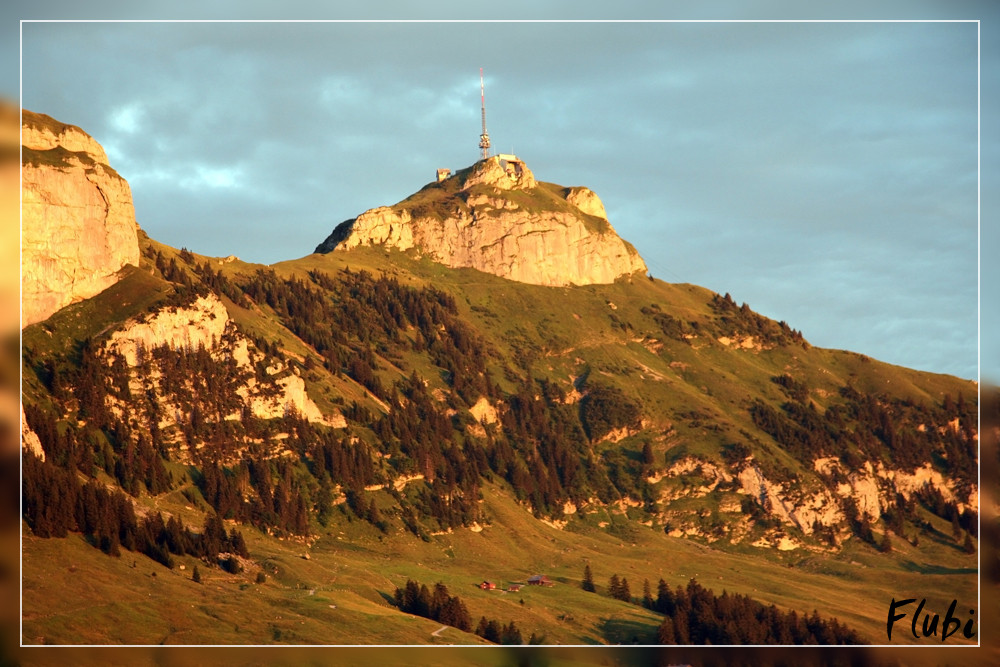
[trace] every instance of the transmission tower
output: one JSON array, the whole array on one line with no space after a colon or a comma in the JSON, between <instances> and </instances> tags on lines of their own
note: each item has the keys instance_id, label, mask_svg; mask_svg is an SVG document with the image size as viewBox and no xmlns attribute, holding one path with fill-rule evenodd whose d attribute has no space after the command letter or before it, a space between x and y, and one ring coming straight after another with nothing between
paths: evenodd
<instances>
[{"instance_id":1,"label":"transmission tower","mask_svg":"<svg viewBox=\"0 0 1000 667\"><path fill-rule=\"evenodd\" d=\"M489 157L490 141L486 126L486 120L485 99L484 88L483 69L480 67L481 83L482 134L480 136L479 147L482 153L482 159L486 159Z\"/></svg>"}]
</instances>

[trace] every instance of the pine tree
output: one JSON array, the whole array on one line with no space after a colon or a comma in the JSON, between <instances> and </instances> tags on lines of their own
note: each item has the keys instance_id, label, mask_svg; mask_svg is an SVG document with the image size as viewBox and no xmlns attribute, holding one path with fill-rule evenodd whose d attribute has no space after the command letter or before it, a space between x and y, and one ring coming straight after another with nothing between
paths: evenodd
<instances>
[{"instance_id":1,"label":"pine tree","mask_svg":"<svg viewBox=\"0 0 1000 667\"><path fill-rule=\"evenodd\" d=\"M658 583L658 591L655 606L655 610L660 613L668 615L672 615L675 608L673 595L667 583L661 578Z\"/></svg>"},{"instance_id":2,"label":"pine tree","mask_svg":"<svg viewBox=\"0 0 1000 667\"><path fill-rule=\"evenodd\" d=\"M662 645L670 645L678 643L676 637L674 626L674 622L672 618L668 616L664 618L657 631L657 642Z\"/></svg>"},{"instance_id":3,"label":"pine tree","mask_svg":"<svg viewBox=\"0 0 1000 667\"><path fill-rule=\"evenodd\" d=\"M430 592L426 585L422 584L421 583L417 597L414 604L413 614L427 618L430 617L431 606L432 600Z\"/></svg>"},{"instance_id":4,"label":"pine tree","mask_svg":"<svg viewBox=\"0 0 1000 667\"><path fill-rule=\"evenodd\" d=\"M434 586L434 590L431 598L429 614L432 619L437 620L448 625L454 624L442 617L442 615L445 611L448 601L451 599L446 586L443 582L439 582Z\"/></svg>"},{"instance_id":5,"label":"pine tree","mask_svg":"<svg viewBox=\"0 0 1000 667\"><path fill-rule=\"evenodd\" d=\"M480 621L476 630L476 634L493 643L497 644L501 642L501 635L502 629L499 623L494 619L487 621L484 615Z\"/></svg>"},{"instance_id":6,"label":"pine tree","mask_svg":"<svg viewBox=\"0 0 1000 667\"><path fill-rule=\"evenodd\" d=\"M627 602L631 602L631 597L630 588L628 583L627 578L623 577L621 580L618 599Z\"/></svg>"},{"instance_id":7,"label":"pine tree","mask_svg":"<svg viewBox=\"0 0 1000 667\"><path fill-rule=\"evenodd\" d=\"M201 583L201 574L199 569L197 565L195 565L192 575L192 581L196 583Z\"/></svg>"},{"instance_id":8,"label":"pine tree","mask_svg":"<svg viewBox=\"0 0 1000 667\"><path fill-rule=\"evenodd\" d=\"M673 616L673 627L675 638L675 643L682 645L691 644L691 636L689 628L688 617L688 613L684 613Z\"/></svg>"},{"instance_id":9,"label":"pine tree","mask_svg":"<svg viewBox=\"0 0 1000 667\"><path fill-rule=\"evenodd\" d=\"M649 441L645 441L642 451L642 463L648 466L652 464L654 460L654 456L653 454L651 445Z\"/></svg>"},{"instance_id":10,"label":"pine tree","mask_svg":"<svg viewBox=\"0 0 1000 667\"><path fill-rule=\"evenodd\" d=\"M649 580L645 578L643 585L643 599L642 603L645 608L652 610L655 606L655 602L652 596L650 586Z\"/></svg>"},{"instance_id":11,"label":"pine tree","mask_svg":"<svg viewBox=\"0 0 1000 667\"><path fill-rule=\"evenodd\" d=\"M249 557L248 551L242 534L233 527L230 532L229 541L230 549L232 552L245 558Z\"/></svg>"},{"instance_id":12,"label":"pine tree","mask_svg":"<svg viewBox=\"0 0 1000 667\"><path fill-rule=\"evenodd\" d=\"M892 551L892 545L889 531L887 528L883 535L883 538L878 547L879 551L882 553L888 553Z\"/></svg>"},{"instance_id":13,"label":"pine tree","mask_svg":"<svg viewBox=\"0 0 1000 667\"><path fill-rule=\"evenodd\" d=\"M616 572L611 577L609 581L609 585L608 590L610 597L615 599L619 599L620 593L620 581Z\"/></svg>"},{"instance_id":14,"label":"pine tree","mask_svg":"<svg viewBox=\"0 0 1000 667\"><path fill-rule=\"evenodd\" d=\"M595 592L596 588L593 581L591 569L588 563L584 570L582 583L581 585L583 590L589 592Z\"/></svg>"},{"instance_id":15,"label":"pine tree","mask_svg":"<svg viewBox=\"0 0 1000 667\"><path fill-rule=\"evenodd\" d=\"M471 618L465 605L458 596L452 596L448 600L442 613L441 622L446 623L460 630L467 632L471 631Z\"/></svg>"},{"instance_id":16,"label":"pine tree","mask_svg":"<svg viewBox=\"0 0 1000 667\"><path fill-rule=\"evenodd\" d=\"M332 486L330 480L329 475L323 474L319 490L316 497L317 520L324 528L328 525L333 507L333 499ZM318 462L324 461L325 455L319 453L313 456L313 460Z\"/></svg>"},{"instance_id":17,"label":"pine tree","mask_svg":"<svg viewBox=\"0 0 1000 667\"><path fill-rule=\"evenodd\" d=\"M951 513L951 523L953 535L956 541L958 540L962 533L962 529L960 524L958 514L956 510Z\"/></svg>"},{"instance_id":18,"label":"pine tree","mask_svg":"<svg viewBox=\"0 0 1000 667\"><path fill-rule=\"evenodd\" d=\"M368 506L366 514L366 520L370 523L377 526L381 521L381 516L376 504L375 498L372 497Z\"/></svg>"},{"instance_id":19,"label":"pine tree","mask_svg":"<svg viewBox=\"0 0 1000 667\"><path fill-rule=\"evenodd\" d=\"M515 623L512 619L507 626L503 626L500 637L500 643L507 645L519 645L523 644L523 639L519 629L516 627Z\"/></svg>"}]
</instances>

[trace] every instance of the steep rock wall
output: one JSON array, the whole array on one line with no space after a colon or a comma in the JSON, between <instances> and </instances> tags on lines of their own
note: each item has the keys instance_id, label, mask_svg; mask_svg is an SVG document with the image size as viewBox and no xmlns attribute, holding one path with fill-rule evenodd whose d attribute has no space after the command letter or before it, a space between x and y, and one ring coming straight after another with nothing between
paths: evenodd
<instances>
[{"instance_id":1,"label":"steep rock wall","mask_svg":"<svg viewBox=\"0 0 1000 667\"><path fill-rule=\"evenodd\" d=\"M43 320L62 307L97 294L116 282L118 272L127 264L139 265L139 250L133 204L129 185L107 163L106 153L95 140L78 128L57 122L47 116L24 111L22 118L22 327Z\"/></svg>"},{"instance_id":2,"label":"steep rock wall","mask_svg":"<svg viewBox=\"0 0 1000 667\"><path fill-rule=\"evenodd\" d=\"M452 268L471 268L523 283L558 286L612 283L619 278L647 270L634 248L618 236L606 219L605 209L596 194L585 188L556 189L538 184L526 166L515 176L502 169L498 158L488 159L450 178L458 181L441 185L437 191L426 188L421 200L408 200L394 206L374 208L341 225L318 247L315 252L346 251L363 246L383 246L405 251L415 249ZM445 195L447 186L458 191Z\"/></svg>"}]
</instances>

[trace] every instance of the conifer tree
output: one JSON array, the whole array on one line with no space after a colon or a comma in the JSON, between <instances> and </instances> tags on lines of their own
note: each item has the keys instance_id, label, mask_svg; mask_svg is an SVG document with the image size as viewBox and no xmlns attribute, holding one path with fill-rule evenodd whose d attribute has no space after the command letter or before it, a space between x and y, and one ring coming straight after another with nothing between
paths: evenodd
<instances>
[{"instance_id":1,"label":"conifer tree","mask_svg":"<svg viewBox=\"0 0 1000 667\"><path fill-rule=\"evenodd\" d=\"M657 642L662 645L668 645L677 644L677 643L673 620L669 615L663 619L657 631Z\"/></svg>"},{"instance_id":2,"label":"conifer tree","mask_svg":"<svg viewBox=\"0 0 1000 667\"><path fill-rule=\"evenodd\" d=\"M248 551L242 534L233 527L230 532L229 541L230 549L232 552L245 558L249 557Z\"/></svg>"},{"instance_id":3,"label":"conifer tree","mask_svg":"<svg viewBox=\"0 0 1000 667\"><path fill-rule=\"evenodd\" d=\"M520 631L516 626L514 621L512 619L507 625L502 628L500 639L500 643L507 645L520 645L524 643Z\"/></svg>"},{"instance_id":4,"label":"conifer tree","mask_svg":"<svg viewBox=\"0 0 1000 667\"><path fill-rule=\"evenodd\" d=\"M616 572L610 577L608 590L610 597L615 599L619 599L620 593L620 581Z\"/></svg>"},{"instance_id":5,"label":"conifer tree","mask_svg":"<svg viewBox=\"0 0 1000 667\"><path fill-rule=\"evenodd\" d=\"M493 643L500 643L502 630L500 624L494 619L487 621L484 615L481 619L476 630L476 634Z\"/></svg>"},{"instance_id":6,"label":"conifer tree","mask_svg":"<svg viewBox=\"0 0 1000 667\"><path fill-rule=\"evenodd\" d=\"M442 620L441 615L451 597L446 586L442 581L435 584L429 607L429 614L431 618L450 625L447 621Z\"/></svg>"},{"instance_id":7,"label":"conifer tree","mask_svg":"<svg viewBox=\"0 0 1000 667\"><path fill-rule=\"evenodd\" d=\"M581 586L584 591L591 592L595 592L596 588L593 580L590 566L587 564L584 569L583 578Z\"/></svg>"},{"instance_id":8,"label":"conifer tree","mask_svg":"<svg viewBox=\"0 0 1000 667\"><path fill-rule=\"evenodd\" d=\"M618 600L619 599L626 602L631 602L631 597L630 588L626 577L622 577L620 584Z\"/></svg>"},{"instance_id":9,"label":"conifer tree","mask_svg":"<svg viewBox=\"0 0 1000 667\"><path fill-rule=\"evenodd\" d=\"M655 603L655 610L663 614L672 615L674 611L674 600L673 595L667 583L661 578L658 583L658 591Z\"/></svg>"},{"instance_id":10,"label":"conifer tree","mask_svg":"<svg viewBox=\"0 0 1000 667\"><path fill-rule=\"evenodd\" d=\"M953 535L956 541L958 540L962 533L962 529L959 520L958 514L955 510L951 514L951 523Z\"/></svg>"},{"instance_id":11,"label":"conifer tree","mask_svg":"<svg viewBox=\"0 0 1000 667\"><path fill-rule=\"evenodd\" d=\"M642 453L642 463L648 466L652 464L654 460L654 456L653 454L651 445L649 441L646 441L643 446Z\"/></svg>"}]
</instances>

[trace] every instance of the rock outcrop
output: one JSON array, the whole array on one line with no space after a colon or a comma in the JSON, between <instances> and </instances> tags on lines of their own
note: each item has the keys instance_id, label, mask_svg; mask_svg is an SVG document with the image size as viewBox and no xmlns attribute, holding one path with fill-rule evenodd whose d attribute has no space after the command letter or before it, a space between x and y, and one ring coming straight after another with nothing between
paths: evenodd
<instances>
[{"instance_id":1,"label":"rock outcrop","mask_svg":"<svg viewBox=\"0 0 1000 667\"><path fill-rule=\"evenodd\" d=\"M107 345L108 350L123 357L128 365L133 367L138 364L143 350L148 351L163 345L176 349L203 347L208 350L216 348L223 336L229 323L228 312L222 302L213 294L199 297L192 303L184 307L168 307L147 316L127 322L123 328L112 333ZM244 351L245 345L236 348Z\"/></svg>"},{"instance_id":2,"label":"rock outcrop","mask_svg":"<svg viewBox=\"0 0 1000 667\"><path fill-rule=\"evenodd\" d=\"M231 388L256 418L275 419L294 412L311 421L342 427L346 424L342 415L337 414L330 418L325 417L307 392L304 380L279 361L266 370L267 382L258 381L254 367L266 357L245 337L235 330L225 305L212 293L198 297L186 306L170 306L124 323L121 328L111 333L104 347L109 363L119 356L132 369L150 361L153 349L164 346L174 350L202 348L210 352L215 360L222 363L231 362L243 372L244 380ZM130 381L137 396L155 392L160 403L168 407L163 412L168 415L182 415L179 419L169 419L160 424L161 428L173 425L185 419L184 410L172 405L160 386L161 375L156 369L142 374L133 372ZM126 412L124 405L116 405L120 412Z\"/></svg>"},{"instance_id":3,"label":"rock outcrop","mask_svg":"<svg viewBox=\"0 0 1000 667\"><path fill-rule=\"evenodd\" d=\"M21 429L21 437L22 449L26 452L32 453L40 459L45 461L45 454L40 441L37 435L30 427L27 422L22 404L20 417Z\"/></svg>"},{"instance_id":4,"label":"rock outcrop","mask_svg":"<svg viewBox=\"0 0 1000 667\"><path fill-rule=\"evenodd\" d=\"M567 188L537 181L524 164L507 165L494 156L439 182L433 183L397 205L372 209L339 225L327 239L316 248L316 252L346 251L363 246L381 246L405 251L413 249L451 268L471 268L519 282L550 286L605 284L647 269L635 249L616 234L607 219L604 207L597 195L585 188Z\"/></svg>"},{"instance_id":5,"label":"rock outcrop","mask_svg":"<svg viewBox=\"0 0 1000 667\"><path fill-rule=\"evenodd\" d=\"M786 487L767 480L756 466L747 466L738 475L742 493L751 495L767 512L785 524L794 525L807 535L812 533L814 525L844 527L845 516L841 500L851 499L859 515L873 522L881 518L886 508L891 506L898 494L907 499L926 485L938 491L946 501L955 502L959 512L978 503L978 490L974 485L964 498L955 493L955 482L932 468L929 462L912 472L889 469L882 463L865 462L858 470L846 470L835 456L814 460L814 468L826 482L827 488L815 488L801 482L793 482Z\"/></svg>"},{"instance_id":6,"label":"rock outcrop","mask_svg":"<svg viewBox=\"0 0 1000 667\"><path fill-rule=\"evenodd\" d=\"M499 420L498 410L489 401L486 397L480 397L476 403L468 409L478 423L493 424Z\"/></svg>"},{"instance_id":7,"label":"rock outcrop","mask_svg":"<svg viewBox=\"0 0 1000 667\"><path fill-rule=\"evenodd\" d=\"M130 186L109 165L104 149L91 137L78 128L60 123L47 116L25 110L22 114L22 327L43 320L62 307L98 294L118 280L117 273L127 264L138 265L140 255Z\"/></svg>"},{"instance_id":8,"label":"rock outcrop","mask_svg":"<svg viewBox=\"0 0 1000 667\"><path fill-rule=\"evenodd\" d=\"M236 392L249 405L251 413L256 417L262 419L272 419L279 418L295 413L311 422L322 423L339 428L346 427L346 419L339 413L330 418L326 418L312 399L308 395L304 381L301 376L291 373L277 379L273 383L274 388L271 392L264 391L254 378L250 378L245 386L237 388Z\"/></svg>"},{"instance_id":9,"label":"rock outcrop","mask_svg":"<svg viewBox=\"0 0 1000 667\"><path fill-rule=\"evenodd\" d=\"M705 496L726 484L736 482L736 493L753 499L760 509L779 523L754 542L753 546L790 550L804 546L788 535L787 528L795 528L804 535L813 535L819 528L833 540L838 541L849 538L850 529L847 519L847 503L852 504L858 516L876 523L901 494L906 500L926 486L938 491L944 500L955 503L960 512L978 502L978 491L975 486L960 493L956 492L956 483L927 463L911 472L886 468L883 463L866 462L856 470L846 469L837 457L818 458L813 462L818 478L797 477L780 483L769 480L752 458L739 462L730 471L697 457L687 457L677 461L667 469L647 477L648 484L657 484L664 479L693 475L704 480L703 484L687 482L660 491L660 501L668 503L679 498L696 498ZM668 510L664 514L672 526L668 534L677 537L700 536L712 541L720 536L705 532L704 514L694 515L688 510ZM736 544L755 534L734 521L722 531L728 532L730 543ZM724 493L719 498L719 512L743 512L743 502L731 503Z\"/></svg>"}]
</instances>

